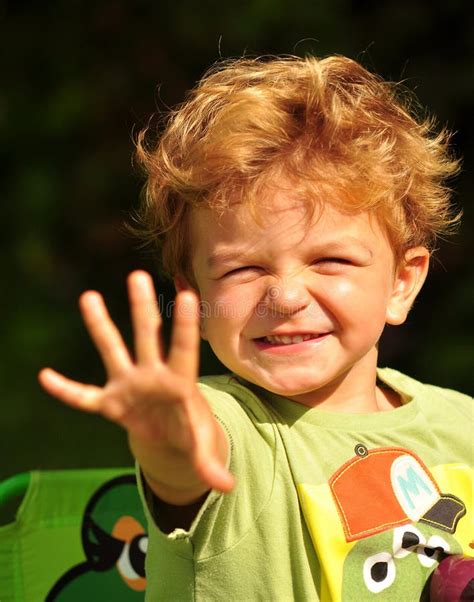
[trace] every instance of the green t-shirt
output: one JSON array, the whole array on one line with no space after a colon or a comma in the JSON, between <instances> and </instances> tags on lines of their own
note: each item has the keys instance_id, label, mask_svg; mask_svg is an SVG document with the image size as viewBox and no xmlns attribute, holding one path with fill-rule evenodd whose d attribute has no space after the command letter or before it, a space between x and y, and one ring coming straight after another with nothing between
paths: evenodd
<instances>
[{"instance_id":1,"label":"green t-shirt","mask_svg":"<svg viewBox=\"0 0 474 602\"><path fill-rule=\"evenodd\" d=\"M473 538L473 414L472 397L421 383L389 368L377 370L380 383L399 392L404 405L390 411L365 414L334 413L307 407L274 394L250 388L234 376L203 377L200 387L228 436L230 444L230 469L238 481L231 494L210 493L188 532L178 529L167 535L158 530L144 501L149 524L149 541L146 564L147 580L147 600L246 601L273 601L418 600L442 553L474 554L469 545ZM143 483L139 490L144 500Z\"/></svg>"}]
</instances>

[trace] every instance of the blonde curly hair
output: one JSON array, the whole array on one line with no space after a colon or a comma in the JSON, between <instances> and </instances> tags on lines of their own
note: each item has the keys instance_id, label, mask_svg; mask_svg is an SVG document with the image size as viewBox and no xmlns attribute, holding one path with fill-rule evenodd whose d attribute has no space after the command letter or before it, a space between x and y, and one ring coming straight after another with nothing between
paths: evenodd
<instances>
[{"instance_id":1,"label":"blonde curly hair","mask_svg":"<svg viewBox=\"0 0 474 602\"><path fill-rule=\"evenodd\" d=\"M201 207L222 210L232 202L247 202L256 209L270 183L286 182L314 205L322 199L350 212L374 211L389 236L397 261L409 247L421 245L433 251L438 238L452 230L461 216L450 207L450 190L445 181L458 171L459 163L448 151L449 134L445 128L437 132L432 118L422 114L414 98L398 84L384 81L353 60L340 56L324 58L284 56L233 59L221 61L209 69L183 102L162 119L163 130L158 139L150 126L140 132L137 140L136 155L147 176L141 207L134 216L138 226L133 229L144 241L160 248L163 271L169 275L183 274L192 282L189 229L191 209Z\"/></svg>"}]
</instances>

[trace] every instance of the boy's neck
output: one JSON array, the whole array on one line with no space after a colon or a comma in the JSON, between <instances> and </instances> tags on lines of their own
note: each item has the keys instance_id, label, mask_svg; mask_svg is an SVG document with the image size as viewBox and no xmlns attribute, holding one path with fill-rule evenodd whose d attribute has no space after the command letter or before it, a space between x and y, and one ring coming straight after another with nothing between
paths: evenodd
<instances>
[{"instance_id":1,"label":"boy's neck","mask_svg":"<svg viewBox=\"0 0 474 602\"><path fill-rule=\"evenodd\" d=\"M320 395L315 395L311 393L299 396L289 397L292 401L310 407L316 407L325 411L345 413L369 413L393 410L403 404L399 394L393 390L374 383L374 387L365 392L361 390L353 393L352 395L329 395L324 398Z\"/></svg>"},{"instance_id":2,"label":"boy's neck","mask_svg":"<svg viewBox=\"0 0 474 602\"><path fill-rule=\"evenodd\" d=\"M386 411L394 409L403 405L402 400L400 394L392 389L382 385L376 384L376 393L377 399L378 411Z\"/></svg>"}]
</instances>

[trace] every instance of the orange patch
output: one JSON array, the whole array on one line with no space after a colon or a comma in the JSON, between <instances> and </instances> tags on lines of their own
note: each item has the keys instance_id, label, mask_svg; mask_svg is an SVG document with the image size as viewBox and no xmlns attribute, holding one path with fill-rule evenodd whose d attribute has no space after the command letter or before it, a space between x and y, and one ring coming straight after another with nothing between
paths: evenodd
<instances>
[{"instance_id":1,"label":"orange patch","mask_svg":"<svg viewBox=\"0 0 474 602\"><path fill-rule=\"evenodd\" d=\"M142 526L137 520L130 516L123 516L118 519L113 528L112 533L113 537L123 541L127 545L138 535L144 534L145 532ZM134 591L144 591L146 587L146 578L139 576L133 578L131 570L127 570L128 568L121 567L120 560L117 563L117 569L124 582Z\"/></svg>"}]
</instances>

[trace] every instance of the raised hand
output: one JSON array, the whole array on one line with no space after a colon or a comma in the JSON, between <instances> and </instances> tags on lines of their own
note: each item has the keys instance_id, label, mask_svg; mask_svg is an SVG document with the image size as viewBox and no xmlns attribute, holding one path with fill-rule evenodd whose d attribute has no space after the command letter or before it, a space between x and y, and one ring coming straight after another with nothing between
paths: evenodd
<instances>
[{"instance_id":1,"label":"raised hand","mask_svg":"<svg viewBox=\"0 0 474 602\"><path fill-rule=\"evenodd\" d=\"M80 309L87 328L102 358L107 374L107 383L102 387L85 384L70 379L47 367L39 372L39 382L49 393L69 405L85 411L99 413L119 424L127 430L131 447L155 492L159 495L163 492L165 501L184 503L212 488L226 492L233 488L233 478L224 466L228 451L225 436L196 385L198 374L199 346L199 321L197 296L190 290L178 293L175 303L170 351L165 359L160 333L162 323L151 277L145 271L135 271L128 277L128 287L134 336L135 357L132 358L99 293L87 290L80 298Z\"/></svg>"}]
</instances>

